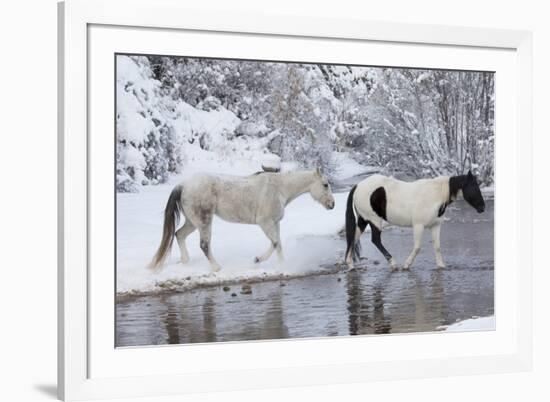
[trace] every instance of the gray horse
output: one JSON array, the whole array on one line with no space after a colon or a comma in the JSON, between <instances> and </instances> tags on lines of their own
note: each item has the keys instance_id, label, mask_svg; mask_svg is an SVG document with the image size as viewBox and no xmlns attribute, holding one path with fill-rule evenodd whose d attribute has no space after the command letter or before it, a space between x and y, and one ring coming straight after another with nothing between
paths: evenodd
<instances>
[{"instance_id":1,"label":"gray horse","mask_svg":"<svg viewBox=\"0 0 550 402\"><path fill-rule=\"evenodd\" d=\"M280 236L280 222L284 215L284 209L289 203L300 195L309 192L314 199L328 209L334 208L335 202L327 179L317 170L283 173L273 173L261 172L247 177L225 176L217 176L205 174L198 174L174 187L170 195L165 209L163 233L161 243L149 267L153 269L159 268L165 260L171 248L175 233L181 252L181 262L186 263L189 259L185 240L195 229L199 229L200 247L209 261L213 271L218 271L220 266L213 257L211 247L211 227L214 214L227 221L237 223L258 224L271 242L269 249L262 255L255 258L256 264L267 260L276 249L280 261L283 257ZM185 215L185 223L179 230L175 230L181 214Z\"/></svg>"}]
</instances>

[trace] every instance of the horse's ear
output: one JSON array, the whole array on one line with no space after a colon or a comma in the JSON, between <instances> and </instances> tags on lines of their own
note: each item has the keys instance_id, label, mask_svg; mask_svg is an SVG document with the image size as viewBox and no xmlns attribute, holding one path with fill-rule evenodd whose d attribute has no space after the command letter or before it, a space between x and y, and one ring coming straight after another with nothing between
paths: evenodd
<instances>
[{"instance_id":1,"label":"horse's ear","mask_svg":"<svg viewBox=\"0 0 550 402\"><path fill-rule=\"evenodd\" d=\"M470 179L471 177L472 179L473 175L471 171L471 169L469 169L468 174L467 174Z\"/></svg>"},{"instance_id":2,"label":"horse's ear","mask_svg":"<svg viewBox=\"0 0 550 402\"><path fill-rule=\"evenodd\" d=\"M321 171L319 167L317 167L316 170L317 175L321 176Z\"/></svg>"}]
</instances>

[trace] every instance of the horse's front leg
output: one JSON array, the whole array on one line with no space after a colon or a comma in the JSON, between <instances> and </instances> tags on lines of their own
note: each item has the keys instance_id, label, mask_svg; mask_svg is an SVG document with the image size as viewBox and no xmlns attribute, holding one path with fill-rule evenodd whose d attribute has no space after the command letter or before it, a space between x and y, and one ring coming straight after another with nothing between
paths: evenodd
<instances>
[{"instance_id":1,"label":"horse's front leg","mask_svg":"<svg viewBox=\"0 0 550 402\"><path fill-rule=\"evenodd\" d=\"M441 224L435 224L431 229L432 238L433 246L435 254L437 267L440 268L445 268L445 265L442 258L440 247L440 236Z\"/></svg>"},{"instance_id":2,"label":"horse's front leg","mask_svg":"<svg viewBox=\"0 0 550 402\"><path fill-rule=\"evenodd\" d=\"M398 268L393 257L386 249L383 245L381 239L381 231L378 226L371 222L370 224L371 230L371 240L372 242L384 256L390 265L392 271L396 271ZM382 225L380 221L380 228Z\"/></svg>"},{"instance_id":3,"label":"horse's front leg","mask_svg":"<svg viewBox=\"0 0 550 402\"><path fill-rule=\"evenodd\" d=\"M259 225L268 238L271 242L269 249L262 256L254 258L255 263L259 263L264 261L268 259L276 249L279 261L283 260L282 248L280 238L280 222L268 221L266 222L260 222Z\"/></svg>"},{"instance_id":4,"label":"horse's front leg","mask_svg":"<svg viewBox=\"0 0 550 402\"><path fill-rule=\"evenodd\" d=\"M405 262L403 268L405 270L409 269L421 248L422 235L424 230L424 225L417 224L413 226L414 246L412 251Z\"/></svg>"}]
</instances>

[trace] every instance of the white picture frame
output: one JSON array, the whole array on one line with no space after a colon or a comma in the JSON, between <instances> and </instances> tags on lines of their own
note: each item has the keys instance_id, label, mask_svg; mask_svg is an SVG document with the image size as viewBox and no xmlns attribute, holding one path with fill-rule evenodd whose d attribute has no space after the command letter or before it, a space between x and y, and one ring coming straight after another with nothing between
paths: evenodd
<instances>
[{"instance_id":1,"label":"white picture frame","mask_svg":"<svg viewBox=\"0 0 550 402\"><path fill-rule=\"evenodd\" d=\"M532 259L532 180L531 157L532 36L530 32L472 28L405 24L354 20L328 20L270 15L214 14L186 9L178 0L70 0L59 4L59 145L58 234L59 238L58 385L59 398L66 400L158 396L182 393L355 382L377 380L530 370L532 362L531 303ZM91 229L101 230L101 225L91 226L90 210L99 191L90 191L91 176L97 171L95 161L113 153L107 149L104 154L90 153L91 136L97 128L90 106L96 104L91 93L102 93L94 87L98 82L91 78L97 48L106 53L118 50L114 31L101 33L101 29L116 29L125 41L142 34L141 46L150 46L144 38L162 34L166 39L163 51L169 51L169 37L177 35L213 35L218 38L253 38L262 43L310 41L314 49L315 41L345 46L402 47L417 55L413 62L426 67L438 67L438 62L423 57L423 49L449 50L448 63L453 63L473 52L488 64L502 65L503 91L511 95L500 103L497 92L496 111L505 110L510 125L497 124L497 167L497 192L510 191L510 196L502 198L501 211L506 207L510 222L506 225L511 234L502 256L496 258L503 276L495 281L496 298L506 293L507 307L497 311L497 330L491 333L445 334L422 334L382 337L358 337L330 340L316 339L224 344L192 349L182 347L112 350L100 339L115 325L97 313L114 301L108 298L99 303L94 295L102 285L91 272L90 265L99 258L90 247ZM224 356L229 360L234 353L244 356L264 356L262 361L244 360L240 367L230 369L209 356ZM379 351L391 345L402 354L364 357L361 353L351 353L375 344ZM181 356L188 356L187 362L205 356L206 364L195 370L186 370ZM164 361L164 371L143 372L136 365ZM507 191L498 186L499 171L506 172L511 185ZM436 351L448 349L451 344L453 351L445 355ZM112 38L110 46L101 36ZM431 345L433 350L422 349L422 345ZM507 163L498 163L506 155ZM315 352L323 347L323 356ZM512 253L507 261L504 253Z\"/></svg>"}]
</instances>

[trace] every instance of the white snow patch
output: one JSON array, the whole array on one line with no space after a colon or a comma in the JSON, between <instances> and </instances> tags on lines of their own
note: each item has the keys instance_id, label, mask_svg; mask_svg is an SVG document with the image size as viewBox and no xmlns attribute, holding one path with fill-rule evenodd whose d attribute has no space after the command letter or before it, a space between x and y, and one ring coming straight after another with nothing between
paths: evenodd
<instances>
[{"instance_id":1,"label":"white snow patch","mask_svg":"<svg viewBox=\"0 0 550 402\"><path fill-rule=\"evenodd\" d=\"M372 173L380 171L380 167L368 166L363 165L351 158L347 152L333 152L332 157L332 162L336 168L336 173L334 174L334 178L340 180L367 173Z\"/></svg>"},{"instance_id":2,"label":"white snow patch","mask_svg":"<svg viewBox=\"0 0 550 402\"><path fill-rule=\"evenodd\" d=\"M495 191L494 186L489 186L481 188L482 195L486 198L493 199Z\"/></svg>"},{"instance_id":3,"label":"white snow patch","mask_svg":"<svg viewBox=\"0 0 550 402\"><path fill-rule=\"evenodd\" d=\"M450 332L477 331L482 331L495 330L496 327L495 322L495 315L485 317L475 317L468 319L446 326L441 326L436 329Z\"/></svg>"},{"instance_id":4,"label":"white snow patch","mask_svg":"<svg viewBox=\"0 0 550 402\"><path fill-rule=\"evenodd\" d=\"M281 170L281 159L278 155L272 154L266 154L266 155L262 157L262 167L265 169L269 169L279 171Z\"/></svg>"}]
</instances>

